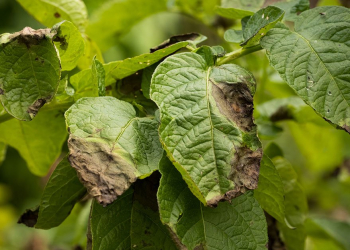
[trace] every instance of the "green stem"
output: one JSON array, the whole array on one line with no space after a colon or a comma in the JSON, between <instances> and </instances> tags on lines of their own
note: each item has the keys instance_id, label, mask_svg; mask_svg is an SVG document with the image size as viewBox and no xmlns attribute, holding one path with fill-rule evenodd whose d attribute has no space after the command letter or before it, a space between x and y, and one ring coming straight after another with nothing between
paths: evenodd
<instances>
[{"instance_id":1,"label":"green stem","mask_svg":"<svg viewBox=\"0 0 350 250\"><path fill-rule=\"evenodd\" d=\"M260 46L262 45L257 45L250 47L246 48L242 48L234 51L227 54L223 57L218 59L217 64L218 66L221 65L228 63L238 58L251 53L264 49Z\"/></svg>"}]
</instances>

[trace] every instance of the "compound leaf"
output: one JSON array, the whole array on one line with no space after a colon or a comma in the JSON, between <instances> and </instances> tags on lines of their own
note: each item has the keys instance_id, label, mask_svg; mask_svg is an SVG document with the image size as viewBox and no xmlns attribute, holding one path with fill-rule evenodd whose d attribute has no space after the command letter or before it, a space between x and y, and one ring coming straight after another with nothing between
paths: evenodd
<instances>
[{"instance_id":1,"label":"compound leaf","mask_svg":"<svg viewBox=\"0 0 350 250\"><path fill-rule=\"evenodd\" d=\"M79 0L17 0L26 11L33 16L40 22L47 27L52 27L57 23L61 22L65 20L72 22L79 30L83 32L85 28L87 21L87 12L86 7L83 1Z\"/></svg>"},{"instance_id":2,"label":"compound leaf","mask_svg":"<svg viewBox=\"0 0 350 250\"><path fill-rule=\"evenodd\" d=\"M52 28L51 32L56 32L56 34L53 38L54 43L56 47L59 52L60 59L63 71L68 71L74 69L77 65L80 58L84 53L85 46L83 37L76 27L72 23L68 21L64 21L56 25Z\"/></svg>"},{"instance_id":3,"label":"compound leaf","mask_svg":"<svg viewBox=\"0 0 350 250\"><path fill-rule=\"evenodd\" d=\"M348 70L350 66L350 59L347 57L350 52L350 10L343 7L332 7L328 6L315 8L301 13L295 23L295 31L291 31L282 25L270 30L265 37L261 40L261 45L266 49L271 64L279 73L284 80L295 90L298 95L318 113L326 119L344 129L350 133L350 86L349 88L350 77Z\"/></svg>"},{"instance_id":4,"label":"compound leaf","mask_svg":"<svg viewBox=\"0 0 350 250\"><path fill-rule=\"evenodd\" d=\"M229 200L247 189L255 189L257 185L260 161L262 155L260 143L256 135L256 127L253 122L252 116L253 106L253 96L255 89L255 82L253 76L246 70L234 64L218 66L213 66L214 60L209 47L203 47L195 53L184 53L171 56L164 60L157 68L153 75L151 85L151 99L156 102L160 110L161 125L159 129L160 137L169 157L173 161L192 191L203 203L215 206L222 199Z\"/></svg>"},{"instance_id":5,"label":"compound leaf","mask_svg":"<svg viewBox=\"0 0 350 250\"><path fill-rule=\"evenodd\" d=\"M276 168L270 159L264 153L261 163L259 178L258 187L254 192L254 196L264 210L279 221L279 222L284 223L285 214L284 197L284 189L282 181Z\"/></svg>"},{"instance_id":6,"label":"compound leaf","mask_svg":"<svg viewBox=\"0 0 350 250\"><path fill-rule=\"evenodd\" d=\"M77 176L75 169L71 167L66 156L57 166L53 172L45 188L41 198L41 202L39 208L39 212L37 221L34 228L49 229L55 227L59 225L67 218L74 206L86 193L86 189L80 182Z\"/></svg>"},{"instance_id":7,"label":"compound leaf","mask_svg":"<svg viewBox=\"0 0 350 250\"><path fill-rule=\"evenodd\" d=\"M26 26L22 31L11 34L4 34L0 36L0 99L6 111L17 119L29 121L33 118L44 104L52 99L57 89L59 83L61 70L59 58L54 45L51 39L50 30L46 29L34 30Z\"/></svg>"},{"instance_id":8,"label":"compound leaf","mask_svg":"<svg viewBox=\"0 0 350 250\"><path fill-rule=\"evenodd\" d=\"M69 160L72 166L77 170L79 178L86 187L89 193L94 197L103 205L107 205L111 203L134 183L137 178L142 178L146 177L156 170L163 153L156 128L158 124L154 119L148 118L138 118L132 105L112 97L86 97L78 100L65 114L67 127L70 134L68 142L69 152L70 150Z\"/></svg>"},{"instance_id":9,"label":"compound leaf","mask_svg":"<svg viewBox=\"0 0 350 250\"><path fill-rule=\"evenodd\" d=\"M255 199L252 190L238 197L233 199L231 203L227 202L220 202L216 208L206 207L198 201L198 200L191 192L181 175L171 163L167 160L160 165L160 169L162 176L158 193L158 200L161 219L164 224L168 225L184 245L189 249L266 249L267 237L267 227L264 213L259 204Z\"/></svg>"}]
</instances>

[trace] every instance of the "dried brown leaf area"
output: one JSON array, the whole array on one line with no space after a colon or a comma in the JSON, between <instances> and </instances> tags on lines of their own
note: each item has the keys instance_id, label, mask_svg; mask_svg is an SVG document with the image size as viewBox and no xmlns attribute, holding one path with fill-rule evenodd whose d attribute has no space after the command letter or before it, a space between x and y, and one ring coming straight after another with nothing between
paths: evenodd
<instances>
[{"instance_id":1,"label":"dried brown leaf area","mask_svg":"<svg viewBox=\"0 0 350 250\"><path fill-rule=\"evenodd\" d=\"M121 195L139 178L143 178L149 175L158 168L158 165L163 153L163 150L158 138L157 129L158 123L152 119L148 118L138 118L132 105L112 97L97 97L93 98L81 98L65 113L69 134L68 146L70 151L69 160L71 164L77 171L79 178L87 189L90 195L94 197L99 203L105 206L113 202Z\"/></svg>"}]
</instances>

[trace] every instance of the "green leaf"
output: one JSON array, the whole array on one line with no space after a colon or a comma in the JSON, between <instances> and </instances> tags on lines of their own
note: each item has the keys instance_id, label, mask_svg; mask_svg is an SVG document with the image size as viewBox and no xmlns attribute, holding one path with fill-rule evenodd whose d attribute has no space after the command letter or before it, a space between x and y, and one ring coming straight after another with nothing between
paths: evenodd
<instances>
[{"instance_id":1,"label":"green leaf","mask_svg":"<svg viewBox=\"0 0 350 250\"><path fill-rule=\"evenodd\" d=\"M105 87L105 71L102 63L98 61L99 60L94 57L91 70L92 72L92 77L94 84L95 87L94 88L98 90L97 96L105 96L106 92Z\"/></svg>"},{"instance_id":2,"label":"green leaf","mask_svg":"<svg viewBox=\"0 0 350 250\"><path fill-rule=\"evenodd\" d=\"M136 24L148 16L167 10L167 0L127 0L125 1L109 1L105 3L97 10L92 14L87 30L87 34L96 42L103 51L114 45L116 36L121 36L127 32Z\"/></svg>"},{"instance_id":3,"label":"green leaf","mask_svg":"<svg viewBox=\"0 0 350 250\"><path fill-rule=\"evenodd\" d=\"M60 62L54 45L51 39L50 30L48 29L34 30L28 27L21 31L13 34L4 34L0 36L0 65L2 65L0 69L0 99L6 111L17 119L29 121L34 117L42 106L53 98L58 86L60 78Z\"/></svg>"},{"instance_id":4,"label":"green leaf","mask_svg":"<svg viewBox=\"0 0 350 250\"><path fill-rule=\"evenodd\" d=\"M182 175L196 197L206 205L215 206L219 200L224 199L229 200L247 189L253 189L257 187L258 175L261 156L261 146L256 134L256 127L252 121L253 103L253 95L255 91L255 82L253 77L248 71L234 64L230 64L219 66L213 66L214 60L209 47L203 47L196 52L202 54L188 53L177 54L167 58L158 66L152 77L151 90L151 97L160 109L161 124L159 131L162 143L166 150L168 155Z\"/></svg>"},{"instance_id":5,"label":"green leaf","mask_svg":"<svg viewBox=\"0 0 350 250\"><path fill-rule=\"evenodd\" d=\"M91 66L91 62L95 56L101 63L105 63L104 62L101 51L100 50L96 43L87 36L88 35L82 34L82 36L84 40L85 48L83 56L80 59L78 63L78 67L83 70L88 68Z\"/></svg>"},{"instance_id":6,"label":"green leaf","mask_svg":"<svg viewBox=\"0 0 350 250\"><path fill-rule=\"evenodd\" d=\"M284 223L285 214L284 195L284 189L282 181L276 168L272 162L269 157L264 154L261 164L259 176L258 188L254 192L254 196L264 210L280 222Z\"/></svg>"},{"instance_id":7,"label":"green leaf","mask_svg":"<svg viewBox=\"0 0 350 250\"><path fill-rule=\"evenodd\" d=\"M84 32L87 21L87 11L84 2L80 0L17 0L26 11L33 16L40 22L47 27L52 27L57 23L61 22L65 20L72 22L80 31Z\"/></svg>"},{"instance_id":8,"label":"green leaf","mask_svg":"<svg viewBox=\"0 0 350 250\"><path fill-rule=\"evenodd\" d=\"M300 13L309 9L310 5L310 1L308 0L287 0L289 1L285 1L274 3L273 5L285 11L285 13L284 20L291 21L295 21Z\"/></svg>"},{"instance_id":9,"label":"green leaf","mask_svg":"<svg viewBox=\"0 0 350 250\"><path fill-rule=\"evenodd\" d=\"M284 15L284 11L276 7L270 6L260 10L253 15L247 22L243 31L244 42L240 45L245 46L250 46L254 45L259 42L260 39L272 28L281 20L282 20Z\"/></svg>"},{"instance_id":10,"label":"green leaf","mask_svg":"<svg viewBox=\"0 0 350 250\"><path fill-rule=\"evenodd\" d=\"M169 226L172 231L176 234L184 245L189 249L266 249L267 237L267 227L265 217L263 211L254 197L251 191L233 199L231 203L227 202L220 202L216 208L205 207L191 192L181 175L166 158L159 167L162 174L158 195L157 193L161 219L163 223Z\"/></svg>"},{"instance_id":11,"label":"green leaf","mask_svg":"<svg viewBox=\"0 0 350 250\"><path fill-rule=\"evenodd\" d=\"M67 21L64 21L58 24L57 24L52 28L51 32L55 32L57 33L53 38L54 43L56 47L59 52L60 59L63 71L68 71L74 69L77 65L80 58L83 54L85 49L84 40L82 36L76 27L72 23Z\"/></svg>"},{"instance_id":12,"label":"green leaf","mask_svg":"<svg viewBox=\"0 0 350 250\"><path fill-rule=\"evenodd\" d=\"M308 210L307 200L304 192L300 184L297 180L297 175L290 163L281 157L276 157L272 160L281 177L284 186L285 196L285 213L287 221L291 225L289 226L283 223L278 223L278 226L282 234L282 238L288 249L293 250L303 250L305 245L306 234L304 222L306 218ZM294 229L291 229L290 226L295 227Z\"/></svg>"},{"instance_id":13,"label":"green leaf","mask_svg":"<svg viewBox=\"0 0 350 250\"><path fill-rule=\"evenodd\" d=\"M350 120L350 102L349 89L350 76L346 73L350 65L350 60L346 57L350 50L349 46L350 40L350 10L342 7L330 7L329 6L316 8L301 13L295 23L295 31L291 31L284 26L280 25L272 30L262 39L261 44L266 50L271 64L279 73L284 80L295 90L298 95L318 113L326 119L349 132Z\"/></svg>"},{"instance_id":14,"label":"green leaf","mask_svg":"<svg viewBox=\"0 0 350 250\"><path fill-rule=\"evenodd\" d=\"M31 172L37 175L42 176L46 175L50 167L61 153L61 149L66 137L65 125L62 113L50 111L46 111L38 114L38 116L30 123L21 121L14 119L4 122L0 124L0 141L5 143L18 150L20 154L26 161Z\"/></svg>"},{"instance_id":15,"label":"green leaf","mask_svg":"<svg viewBox=\"0 0 350 250\"><path fill-rule=\"evenodd\" d=\"M159 63L156 63L144 69L142 73L142 78L141 87L143 95L148 99L150 99L150 89L151 79L154 72L157 67L158 67Z\"/></svg>"},{"instance_id":16,"label":"green leaf","mask_svg":"<svg viewBox=\"0 0 350 250\"><path fill-rule=\"evenodd\" d=\"M39 211L37 223L35 224L35 228L45 229L49 229L55 227L59 225L67 218L74 206L86 193L86 189L80 182L77 176L75 169L71 167L66 157L65 157L57 166L53 172L45 188L41 198L41 202L39 207Z\"/></svg>"},{"instance_id":17,"label":"green leaf","mask_svg":"<svg viewBox=\"0 0 350 250\"><path fill-rule=\"evenodd\" d=\"M155 183L150 183L149 178L142 180L142 184L138 181L136 186L130 188L121 196L117 200L107 207L103 207L96 202L93 202L91 214L90 218L92 238L92 250L103 250L142 249L164 249L168 250L177 249L166 227L162 225L160 220L157 206L156 195L157 186L153 187Z\"/></svg>"},{"instance_id":18,"label":"green leaf","mask_svg":"<svg viewBox=\"0 0 350 250\"><path fill-rule=\"evenodd\" d=\"M231 18L237 19L242 19L243 17L252 15L257 11L262 8L266 1L267 0L252 0L248 1L244 0L222 0L221 3L221 8L218 9L220 9L227 8L226 13L229 13L229 11L232 13ZM228 16L223 16L229 18L231 17Z\"/></svg>"},{"instance_id":19,"label":"green leaf","mask_svg":"<svg viewBox=\"0 0 350 250\"><path fill-rule=\"evenodd\" d=\"M67 127L70 134L68 142L69 152L70 150L69 160L71 164L77 171L80 179L86 187L89 193L98 200L101 204L106 205L111 203L126 190L139 178L145 178L158 168L158 165L163 153L156 128L158 124L155 120L148 118L138 118L132 105L112 97L98 97L94 98L80 98L65 114Z\"/></svg>"},{"instance_id":20,"label":"green leaf","mask_svg":"<svg viewBox=\"0 0 350 250\"><path fill-rule=\"evenodd\" d=\"M243 42L243 34L242 30L236 30L228 29L224 34L224 39L228 42L236 43L240 43Z\"/></svg>"},{"instance_id":21,"label":"green leaf","mask_svg":"<svg viewBox=\"0 0 350 250\"><path fill-rule=\"evenodd\" d=\"M173 53L182 48L183 48L192 43L191 41L181 41L183 42L178 42L162 48L164 46L158 46L153 48L154 52L150 53L143 54L135 57L126 59L121 61L112 62L104 65L106 73L106 86L110 85L116 82L116 80L124 78L159 61L165 57ZM202 41L202 39L199 40Z\"/></svg>"},{"instance_id":22,"label":"green leaf","mask_svg":"<svg viewBox=\"0 0 350 250\"><path fill-rule=\"evenodd\" d=\"M308 232L311 235L316 233L316 236L320 234L333 239L335 241L345 249L350 249L350 243L348 239L348 236L350 232L350 224L346 222L344 222L323 218L311 218L307 220ZM313 227L311 231L310 233L310 227Z\"/></svg>"},{"instance_id":23,"label":"green leaf","mask_svg":"<svg viewBox=\"0 0 350 250\"><path fill-rule=\"evenodd\" d=\"M255 12L246 10L235 8L226 8L217 6L216 11L217 14L226 18L235 19L241 19L247 16L250 16L254 14L254 13Z\"/></svg>"}]
</instances>

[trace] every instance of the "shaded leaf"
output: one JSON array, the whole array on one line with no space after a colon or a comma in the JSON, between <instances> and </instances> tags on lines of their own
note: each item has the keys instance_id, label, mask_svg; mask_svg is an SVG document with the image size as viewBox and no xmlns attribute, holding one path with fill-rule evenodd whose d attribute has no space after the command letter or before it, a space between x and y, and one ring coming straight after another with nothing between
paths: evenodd
<instances>
[{"instance_id":1,"label":"shaded leaf","mask_svg":"<svg viewBox=\"0 0 350 250\"><path fill-rule=\"evenodd\" d=\"M56 35L54 35L53 40L56 47L59 52L60 59L63 71L68 71L73 69L77 66L79 58L83 55L85 47L83 38L78 30L72 23L67 21L64 21L58 24L57 24L52 28L51 32L56 32Z\"/></svg>"},{"instance_id":2,"label":"shaded leaf","mask_svg":"<svg viewBox=\"0 0 350 250\"><path fill-rule=\"evenodd\" d=\"M159 63L156 63L146 68L142 71L142 78L141 87L143 95L148 99L150 99L150 89L151 79L154 72L157 67L158 67Z\"/></svg>"},{"instance_id":3,"label":"shaded leaf","mask_svg":"<svg viewBox=\"0 0 350 250\"><path fill-rule=\"evenodd\" d=\"M166 227L162 225L159 216L156 198L157 183L152 182L154 178L154 173L151 177L144 180L139 180L134 187L129 188L126 192L110 205L104 208L96 202L93 202L90 220L91 225L92 243L92 250L102 249L104 250L127 249L177 249Z\"/></svg>"},{"instance_id":4,"label":"shaded leaf","mask_svg":"<svg viewBox=\"0 0 350 250\"><path fill-rule=\"evenodd\" d=\"M265 217L263 211L254 197L252 192L250 191L232 200L232 203L226 202L219 203L217 208L205 207L191 192L181 175L171 163L167 159L163 159L160 169L162 176L158 193L158 200L161 219L163 223L169 226L172 231L176 234L184 245L189 249L266 249L267 237L267 227Z\"/></svg>"},{"instance_id":5,"label":"shaded leaf","mask_svg":"<svg viewBox=\"0 0 350 250\"><path fill-rule=\"evenodd\" d=\"M111 203L134 183L137 179L146 177L158 168L159 162L162 156L163 150L159 141L156 128L158 124L155 120L148 118L138 118L134 109L131 104L119 100L113 97L99 97L95 98L80 98L65 114L67 127L70 134L68 142L69 152L70 150L69 160L72 166L77 170L79 178L88 190L90 194L98 200L101 204L106 205Z\"/></svg>"},{"instance_id":6,"label":"shaded leaf","mask_svg":"<svg viewBox=\"0 0 350 250\"><path fill-rule=\"evenodd\" d=\"M309 9L310 5L310 1L308 0L290 0L288 1L283 1L275 3L273 5L280 8L280 9L284 10L285 14L284 16L284 20L291 21L295 21L300 13Z\"/></svg>"},{"instance_id":7,"label":"shaded leaf","mask_svg":"<svg viewBox=\"0 0 350 250\"><path fill-rule=\"evenodd\" d=\"M32 121L30 123L21 121L14 119L4 122L0 124L0 141L5 143L18 150L20 154L27 163L28 167L32 173L41 176L46 175L51 165L58 157L60 155L62 146L66 138L66 133L63 115L58 111L55 112L51 111L43 111Z\"/></svg>"},{"instance_id":8,"label":"shaded leaf","mask_svg":"<svg viewBox=\"0 0 350 250\"><path fill-rule=\"evenodd\" d=\"M26 11L33 16L40 22L47 27L51 27L55 24L65 20L72 22L80 31L84 31L87 21L87 11L83 1L79 0L17 0Z\"/></svg>"},{"instance_id":9,"label":"shaded leaf","mask_svg":"<svg viewBox=\"0 0 350 250\"><path fill-rule=\"evenodd\" d=\"M55 227L59 225L67 218L74 206L76 202L83 198L86 193L86 189L80 182L77 176L75 169L71 167L66 157L58 164L58 165L53 172L50 177L47 183L41 198L41 202L39 208L39 212L37 221L34 228L49 229Z\"/></svg>"},{"instance_id":10,"label":"shaded leaf","mask_svg":"<svg viewBox=\"0 0 350 250\"><path fill-rule=\"evenodd\" d=\"M0 142L0 165L2 164L6 157L7 147L8 146L4 143Z\"/></svg>"},{"instance_id":11,"label":"shaded leaf","mask_svg":"<svg viewBox=\"0 0 350 250\"><path fill-rule=\"evenodd\" d=\"M161 140L170 158L180 172L194 194L205 204L215 206L221 199L229 200L248 189L253 189L257 187L260 160L262 155L259 141L256 135L256 127L253 122L252 116L253 108L253 96L255 89L255 81L250 73L237 65L231 64L219 66L213 66L214 58L209 47L204 47L196 51L201 55L194 53L184 53L171 56L164 60L157 68L152 77L151 90L151 97L160 109L161 125L159 129Z\"/></svg>"},{"instance_id":12,"label":"shaded leaf","mask_svg":"<svg viewBox=\"0 0 350 250\"><path fill-rule=\"evenodd\" d=\"M26 26L22 31L12 34L4 34L0 36L0 64L2 65L0 69L0 99L6 111L17 119L28 121L34 118L37 113L42 106L53 98L58 86L60 78L60 62L54 45L51 39L50 30L46 29L34 30Z\"/></svg>"},{"instance_id":13,"label":"shaded leaf","mask_svg":"<svg viewBox=\"0 0 350 250\"><path fill-rule=\"evenodd\" d=\"M121 61L112 62L104 65L106 73L106 86L110 85L116 82L116 80L124 78L159 61L165 57L175 52L180 49L185 47L193 42L190 41L183 41L181 42L175 43L161 49L157 48L153 53L148 53L144 54L131 58L126 59ZM165 41L165 42L157 47L163 47L164 43L166 44L169 42ZM197 38L197 36L192 36L189 38ZM203 35L198 37L203 38ZM202 41L203 39L199 40Z\"/></svg>"},{"instance_id":14,"label":"shaded leaf","mask_svg":"<svg viewBox=\"0 0 350 250\"><path fill-rule=\"evenodd\" d=\"M264 154L261 163L259 178L258 187L254 192L254 196L264 210L280 222L284 223L285 212L284 197L284 189L282 181L277 170L272 162L269 157Z\"/></svg>"},{"instance_id":15,"label":"shaded leaf","mask_svg":"<svg viewBox=\"0 0 350 250\"><path fill-rule=\"evenodd\" d=\"M252 16L250 18L247 22L243 31L244 42L240 45L245 46L250 46L254 45L259 42L260 39L284 17L284 11L276 7L272 6L269 6L263 9L262 9L257 12Z\"/></svg>"},{"instance_id":16,"label":"shaded leaf","mask_svg":"<svg viewBox=\"0 0 350 250\"><path fill-rule=\"evenodd\" d=\"M151 54L152 53L158 50L163 49L177 43L185 41L191 41L191 45L192 43L195 47L198 43L200 43L207 39L206 37L198 33L185 33L187 34L183 34L172 36L168 39L159 45L150 49Z\"/></svg>"},{"instance_id":17,"label":"shaded leaf","mask_svg":"<svg viewBox=\"0 0 350 250\"><path fill-rule=\"evenodd\" d=\"M349 132L350 120L350 90L349 86L350 78L347 71L350 66L350 60L346 57L350 51L349 47L350 41L350 10L342 7L330 7L329 6L316 8L301 13L295 23L295 31L291 31L284 26L280 25L272 30L262 39L261 44L266 50L271 64L279 73L284 80L295 90L298 95L318 113L328 120Z\"/></svg>"},{"instance_id":18,"label":"shaded leaf","mask_svg":"<svg viewBox=\"0 0 350 250\"><path fill-rule=\"evenodd\" d=\"M287 221L294 229L289 228L287 224L278 223L282 238L288 249L293 250L303 250L305 245L306 234L304 222L305 221L308 210L307 200L304 192L300 184L297 180L297 175L290 163L281 157L276 157L272 160L279 173L281 177L284 186L285 196L285 213Z\"/></svg>"}]
</instances>

